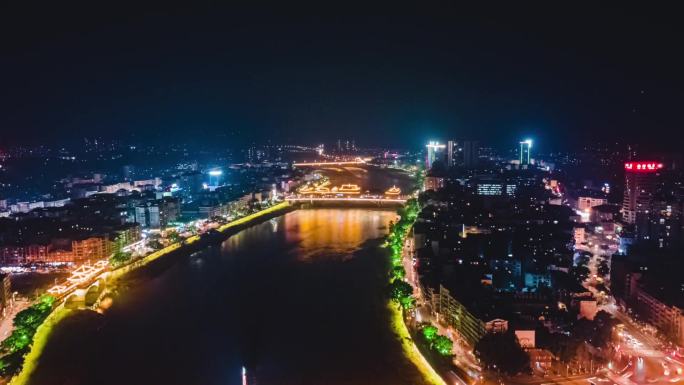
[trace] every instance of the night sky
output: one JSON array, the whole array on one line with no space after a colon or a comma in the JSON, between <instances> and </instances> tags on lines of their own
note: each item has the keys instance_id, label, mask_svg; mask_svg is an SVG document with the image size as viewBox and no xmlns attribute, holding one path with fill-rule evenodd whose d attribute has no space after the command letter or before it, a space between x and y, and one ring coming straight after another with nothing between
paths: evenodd
<instances>
[{"instance_id":1,"label":"night sky","mask_svg":"<svg viewBox=\"0 0 684 385\"><path fill-rule=\"evenodd\" d=\"M116 1L108 8L23 5L0 5L0 129L3 143L60 143L82 137L128 138L187 141L266 142L320 142L351 137L363 145L417 146L430 138L469 138L500 146L528 135L557 150L594 139L619 139L672 148L682 143L664 137L684 130L684 59L681 40L684 33L679 13L672 9L581 6L569 2L567 7L492 3L478 10L447 3L416 2L412 8L393 3L372 6L347 2L337 7L288 3L277 7L237 7L187 4L190 9L165 5L127 7Z\"/></svg>"}]
</instances>

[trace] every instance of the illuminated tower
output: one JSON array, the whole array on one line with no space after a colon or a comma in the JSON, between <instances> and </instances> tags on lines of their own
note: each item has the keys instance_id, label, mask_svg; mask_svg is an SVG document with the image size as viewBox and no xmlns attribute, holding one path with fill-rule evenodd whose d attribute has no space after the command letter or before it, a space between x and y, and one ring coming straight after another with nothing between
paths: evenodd
<instances>
[{"instance_id":1,"label":"illuminated tower","mask_svg":"<svg viewBox=\"0 0 684 385\"><path fill-rule=\"evenodd\" d=\"M629 162L625 163L625 186L623 204L622 208L623 220L628 223L633 224L637 222L637 216L640 214L647 214L650 208L650 204L654 193L659 172L663 167L663 163L653 162L643 162Z\"/></svg>"},{"instance_id":2,"label":"illuminated tower","mask_svg":"<svg viewBox=\"0 0 684 385\"><path fill-rule=\"evenodd\" d=\"M443 153L446 147L447 146L434 141L430 141L426 146L427 148L426 165L426 169L430 169L435 161L440 159L443 157Z\"/></svg>"},{"instance_id":3,"label":"illuminated tower","mask_svg":"<svg viewBox=\"0 0 684 385\"><path fill-rule=\"evenodd\" d=\"M219 169L209 170L209 186L211 186L216 187L220 185L220 180L223 173L222 170Z\"/></svg>"},{"instance_id":4,"label":"illuminated tower","mask_svg":"<svg viewBox=\"0 0 684 385\"><path fill-rule=\"evenodd\" d=\"M530 163L531 154L532 140L528 139L527 140L521 141L520 144L520 154L519 158L521 166L522 165L529 165Z\"/></svg>"},{"instance_id":5,"label":"illuminated tower","mask_svg":"<svg viewBox=\"0 0 684 385\"><path fill-rule=\"evenodd\" d=\"M457 151L457 144L454 140L449 140L447 143L447 167L451 167L455 165L455 151Z\"/></svg>"}]
</instances>

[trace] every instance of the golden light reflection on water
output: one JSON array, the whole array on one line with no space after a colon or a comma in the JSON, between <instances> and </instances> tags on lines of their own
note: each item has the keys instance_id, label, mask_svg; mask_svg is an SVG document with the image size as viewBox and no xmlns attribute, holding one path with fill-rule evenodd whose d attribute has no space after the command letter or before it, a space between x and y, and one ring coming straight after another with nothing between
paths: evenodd
<instances>
[{"instance_id":1,"label":"golden light reflection on water","mask_svg":"<svg viewBox=\"0 0 684 385\"><path fill-rule=\"evenodd\" d=\"M288 242L299 242L300 253L299 259L304 261L311 260L320 255L333 255L346 259L351 257L353 252L357 250L367 240L381 237L386 234L389 222L395 218L396 214L391 211L376 211L364 209L306 209L287 214L284 218L285 233Z\"/></svg>"},{"instance_id":2,"label":"golden light reflection on water","mask_svg":"<svg viewBox=\"0 0 684 385\"><path fill-rule=\"evenodd\" d=\"M343 184L355 184L360 186L364 192L368 190L372 192L383 192L393 186L397 186L404 191L408 191L412 190L414 181L410 175L402 171L397 170L380 168L372 166L357 167L353 166L335 167L328 166L315 169L315 171L329 178L332 185L339 186Z\"/></svg>"}]
</instances>

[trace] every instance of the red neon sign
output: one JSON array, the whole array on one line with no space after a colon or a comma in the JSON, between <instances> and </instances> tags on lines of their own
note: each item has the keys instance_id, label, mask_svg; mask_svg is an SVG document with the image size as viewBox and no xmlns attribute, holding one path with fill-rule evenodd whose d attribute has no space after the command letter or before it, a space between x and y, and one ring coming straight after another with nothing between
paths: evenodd
<instances>
[{"instance_id":1,"label":"red neon sign","mask_svg":"<svg viewBox=\"0 0 684 385\"><path fill-rule=\"evenodd\" d=\"M639 172L652 172L657 171L663 168L663 164L656 162L625 162L625 170Z\"/></svg>"}]
</instances>

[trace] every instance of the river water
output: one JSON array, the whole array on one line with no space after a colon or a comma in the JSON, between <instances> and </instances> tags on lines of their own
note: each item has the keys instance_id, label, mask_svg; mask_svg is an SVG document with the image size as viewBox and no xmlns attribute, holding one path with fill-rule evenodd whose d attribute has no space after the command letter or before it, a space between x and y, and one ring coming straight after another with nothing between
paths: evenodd
<instances>
[{"instance_id":1,"label":"river water","mask_svg":"<svg viewBox=\"0 0 684 385\"><path fill-rule=\"evenodd\" d=\"M32 379L31 384L108 385L135 384L242 384L241 367L247 366L251 383L312 385L327 384L422 384L417 370L403 357L399 343L389 329L384 297L386 250L380 248L380 240L387 232L387 224L396 217L393 212L362 209L314 209L295 211L237 233L222 244L191 255L181 255L163 263L142 269L122 283L111 307L102 314L84 310L67 320L56 329Z\"/></svg>"}]
</instances>

